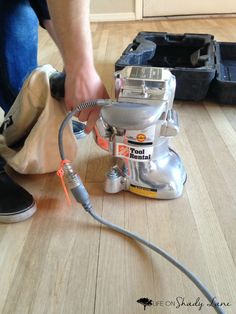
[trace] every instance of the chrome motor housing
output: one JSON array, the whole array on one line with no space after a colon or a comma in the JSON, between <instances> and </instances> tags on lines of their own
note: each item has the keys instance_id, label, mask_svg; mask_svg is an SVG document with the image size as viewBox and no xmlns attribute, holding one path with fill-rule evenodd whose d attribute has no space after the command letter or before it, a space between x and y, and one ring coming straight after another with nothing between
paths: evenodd
<instances>
[{"instance_id":1,"label":"chrome motor housing","mask_svg":"<svg viewBox=\"0 0 236 314\"><path fill-rule=\"evenodd\" d=\"M152 67L136 66L129 66L115 73L117 100L106 106L101 109L101 116L96 125L95 130L95 139L97 144L102 148L108 151L116 158L117 162L107 174L105 185L105 191L109 193L116 193L122 190L128 190L133 193L147 197L165 199L170 199L178 197L182 194L184 184L186 180L186 173L182 161L176 152L169 147L169 139L179 133L178 113L172 109L175 91L175 78L168 69Z\"/></svg>"}]
</instances>

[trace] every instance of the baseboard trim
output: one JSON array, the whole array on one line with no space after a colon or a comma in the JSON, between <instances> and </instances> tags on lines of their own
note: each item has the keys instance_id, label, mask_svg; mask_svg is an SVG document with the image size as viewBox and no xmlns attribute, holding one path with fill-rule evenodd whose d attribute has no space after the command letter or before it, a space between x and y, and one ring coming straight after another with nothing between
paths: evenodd
<instances>
[{"instance_id":1,"label":"baseboard trim","mask_svg":"<svg viewBox=\"0 0 236 314\"><path fill-rule=\"evenodd\" d=\"M90 14L90 21L93 22L104 22L121 21L133 21L136 19L135 12L128 12L126 13L110 13L94 14Z\"/></svg>"},{"instance_id":2,"label":"baseboard trim","mask_svg":"<svg viewBox=\"0 0 236 314\"><path fill-rule=\"evenodd\" d=\"M178 15L160 16L150 17L146 17L148 16L143 17L143 20L177 20L192 19L196 19L211 18L236 17L236 13L215 13L211 14L205 13L207 14L194 14Z\"/></svg>"}]
</instances>

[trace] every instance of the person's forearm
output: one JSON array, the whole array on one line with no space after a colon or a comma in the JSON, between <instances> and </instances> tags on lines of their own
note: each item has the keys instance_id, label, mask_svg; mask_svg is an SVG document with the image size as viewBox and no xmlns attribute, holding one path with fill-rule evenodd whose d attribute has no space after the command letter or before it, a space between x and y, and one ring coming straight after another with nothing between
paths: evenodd
<instances>
[{"instance_id":1,"label":"person's forearm","mask_svg":"<svg viewBox=\"0 0 236 314\"><path fill-rule=\"evenodd\" d=\"M89 12L90 0L47 0L50 13L55 29L56 35L59 42L59 46L64 62L65 70L71 71L77 67L84 65L93 66L93 56L91 35L90 26L89 16Z\"/></svg>"},{"instance_id":2,"label":"person's forearm","mask_svg":"<svg viewBox=\"0 0 236 314\"><path fill-rule=\"evenodd\" d=\"M90 100L105 98L110 98L103 83L97 72L94 64L92 42L89 17L90 0L47 0L49 9L55 32L57 43L62 55L64 63L64 69L66 73L65 86L65 95L64 99L67 110L71 110L80 103ZM85 109L78 113L78 118L82 121L87 121L86 128L86 132L90 132L94 126L99 117L100 107L93 108Z\"/></svg>"}]
</instances>

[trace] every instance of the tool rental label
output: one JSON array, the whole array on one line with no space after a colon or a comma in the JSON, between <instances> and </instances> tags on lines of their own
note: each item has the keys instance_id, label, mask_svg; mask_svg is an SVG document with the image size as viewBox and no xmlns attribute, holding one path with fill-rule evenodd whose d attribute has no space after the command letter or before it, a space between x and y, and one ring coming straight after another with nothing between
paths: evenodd
<instances>
[{"instance_id":1,"label":"tool rental label","mask_svg":"<svg viewBox=\"0 0 236 314\"><path fill-rule=\"evenodd\" d=\"M143 162L151 160L151 158L153 151L153 147L145 147L139 148L136 146L132 146L124 144L118 143L116 143L116 147L115 154L116 157L127 158L129 159L138 161Z\"/></svg>"}]
</instances>

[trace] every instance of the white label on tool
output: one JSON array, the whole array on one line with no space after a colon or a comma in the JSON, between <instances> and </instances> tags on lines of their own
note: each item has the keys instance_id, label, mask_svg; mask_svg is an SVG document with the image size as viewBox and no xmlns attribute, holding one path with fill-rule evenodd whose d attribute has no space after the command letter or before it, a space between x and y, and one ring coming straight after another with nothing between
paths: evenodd
<instances>
[{"instance_id":1,"label":"white label on tool","mask_svg":"<svg viewBox=\"0 0 236 314\"><path fill-rule=\"evenodd\" d=\"M132 146L121 143L116 143L116 148L115 155L116 157L127 158L133 160L135 160L141 162L145 162L151 160L151 157L153 152L153 148L152 146L146 147L142 147Z\"/></svg>"}]
</instances>

